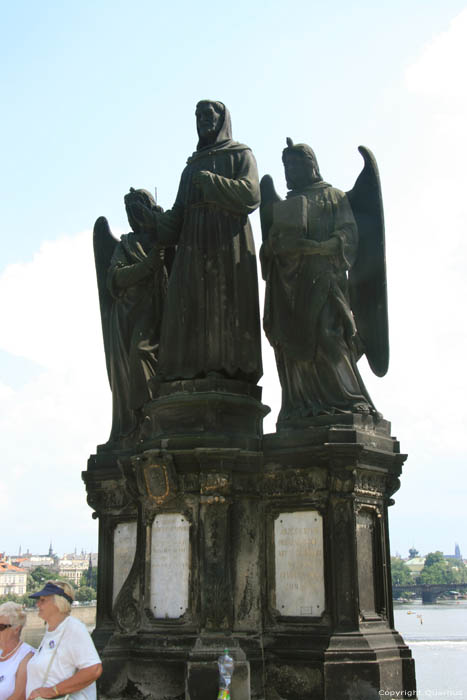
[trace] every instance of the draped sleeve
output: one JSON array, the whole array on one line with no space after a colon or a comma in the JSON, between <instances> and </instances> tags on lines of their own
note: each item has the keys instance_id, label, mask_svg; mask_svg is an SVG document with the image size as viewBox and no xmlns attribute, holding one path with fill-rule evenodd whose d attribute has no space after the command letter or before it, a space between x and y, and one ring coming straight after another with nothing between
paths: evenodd
<instances>
[{"instance_id":1,"label":"draped sleeve","mask_svg":"<svg viewBox=\"0 0 467 700\"><path fill-rule=\"evenodd\" d=\"M107 286L110 293L114 299L119 299L125 295L127 288L137 284L154 274L153 271L147 262L147 257L143 250L135 240L134 234L124 234L121 239L120 243L116 246L112 257L110 263L107 276Z\"/></svg>"},{"instance_id":2,"label":"draped sleeve","mask_svg":"<svg viewBox=\"0 0 467 700\"><path fill-rule=\"evenodd\" d=\"M247 149L240 153L239 163L233 179L211 172L209 174L209 179L203 185L205 201L217 204L228 210L241 215L248 215L258 207L260 202L260 194L258 173L255 159L251 151Z\"/></svg>"},{"instance_id":3,"label":"draped sleeve","mask_svg":"<svg viewBox=\"0 0 467 700\"><path fill-rule=\"evenodd\" d=\"M156 234L158 242L164 245L175 245L178 243L183 224L185 211L185 205L187 186L187 179L188 173L186 167L182 174L176 199L172 209L162 212L154 212L156 227Z\"/></svg>"}]
</instances>

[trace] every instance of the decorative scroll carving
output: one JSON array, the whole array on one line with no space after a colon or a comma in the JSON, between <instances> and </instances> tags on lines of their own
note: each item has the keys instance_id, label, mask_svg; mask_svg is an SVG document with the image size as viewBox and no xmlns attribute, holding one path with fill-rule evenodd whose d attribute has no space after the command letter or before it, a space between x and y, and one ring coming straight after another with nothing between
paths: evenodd
<instances>
[{"instance_id":1,"label":"decorative scroll carving","mask_svg":"<svg viewBox=\"0 0 467 700\"><path fill-rule=\"evenodd\" d=\"M175 497L178 492L178 481L172 456L160 450L148 450L139 455L120 461L120 465L125 478L126 485L135 500L142 498L146 507L151 509L167 502Z\"/></svg>"},{"instance_id":2,"label":"decorative scroll carving","mask_svg":"<svg viewBox=\"0 0 467 700\"><path fill-rule=\"evenodd\" d=\"M138 602L139 596L139 585L140 581L139 574L139 564L136 556L135 560L129 575L117 597L113 611L115 620L121 632L128 633L132 633L136 631L140 625L141 618L140 607Z\"/></svg>"},{"instance_id":3,"label":"decorative scroll carving","mask_svg":"<svg viewBox=\"0 0 467 700\"><path fill-rule=\"evenodd\" d=\"M200 493L204 496L213 494L220 495L225 495L229 493L231 488L231 474L228 472L219 472L205 472L200 475Z\"/></svg>"}]
</instances>

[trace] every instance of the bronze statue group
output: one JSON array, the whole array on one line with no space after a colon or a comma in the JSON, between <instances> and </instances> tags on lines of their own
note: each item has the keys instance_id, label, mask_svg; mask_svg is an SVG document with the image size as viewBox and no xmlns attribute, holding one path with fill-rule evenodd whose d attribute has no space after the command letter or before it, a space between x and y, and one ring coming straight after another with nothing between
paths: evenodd
<instances>
[{"instance_id":1,"label":"bronze statue group","mask_svg":"<svg viewBox=\"0 0 467 700\"><path fill-rule=\"evenodd\" d=\"M124 202L132 231L116 241L105 218L98 219L94 229L94 245L107 369L113 397L113 419L109 444L119 446L133 440L138 431L146 402L156 399L162 383L219 376L254 384L262 377L260 326L256 256L248 215L260 206L263 243L259 255L266 289L263 327L274 350L283 397L277 427L305 427L318 416L344 413L377 414L356 365L363 353L377 376L386 374L388 363L388 341L383 212L377 165L369 149L359 148L366 163L351 192L346 194L323 181L313 149L288 140L282 155L288 191L286 201L277 196L271 177L265 175L260 184L255 159L249 147L232 140L230 113L221 102L203 100L195 107L199 142L182 173L178 193L172 209L163 212L148 191L131 189Z\"/></svg>"}]
</instances>

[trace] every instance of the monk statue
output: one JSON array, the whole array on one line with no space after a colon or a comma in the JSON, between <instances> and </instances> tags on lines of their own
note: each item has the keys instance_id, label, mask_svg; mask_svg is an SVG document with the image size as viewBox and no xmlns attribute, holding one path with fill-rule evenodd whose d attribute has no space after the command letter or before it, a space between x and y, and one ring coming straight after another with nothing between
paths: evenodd
<instances>
[{"instance_id":1,"label":"monk statue","mask_svg":"<svg viewBox=\"0 0 467 700\"><path fill-rule=\"evenodd\" d=\"M287 147L282 153L288 192L286 200L281 200L275 191L272 179L266 175L261 182L261 219L263 242L260 254L266 287L264 329L274 350L282 391L282 403L277 426L305 426L316 416L349 413L378 415L357 368L358 359L365 354L374 373L381 377L387 372L389 355L384 242L384 222L379 178L375 159L368 149L360 146L365 165L351 192L345 193L323 181L314 151L307 144L295 144L287 138Z\"/></svg>"},{"instance_id":2,"label":"monk statue","mask_svg":"<svg viewBox=\"0 0 467 700\"><path fill-rule=\"evenodd\" d=\"M158 375L162 382L210 377L225 377L255 384L262 374L257 272L254 244L248 215L259 206L260 194L256 162L251 151L247 146L232 140L230 114L223 103L203 99L196 107L196 122L199 140L196 151L189 157L182 175L176 200L171 210L160 212L140 202L133 207L133 213L144 231L161 246L177 246L169 283L161 330Z\"/></svg>"},{"instance_id":3,"label":"monk statue","mask_svg":"<svg viewBox=\"0 0 467 700\"><path fill-rule=\"evenodd\" d=\"M143 416L142 407L152 396L150 380L155 377L157 371L161 320L166 294L171 251L165 252L151 237L146 234L132 214L133 206L140 203L151 209L162 211L148 191L131 189L125 197L125 206L132 231L124 235L117 241L112 234L106 218L101 217L96 221L94 229L94 249L107 370L112 394L112 426L108 445L114 447L124 447L136 441Z\"/></svg>"}]
</instances>

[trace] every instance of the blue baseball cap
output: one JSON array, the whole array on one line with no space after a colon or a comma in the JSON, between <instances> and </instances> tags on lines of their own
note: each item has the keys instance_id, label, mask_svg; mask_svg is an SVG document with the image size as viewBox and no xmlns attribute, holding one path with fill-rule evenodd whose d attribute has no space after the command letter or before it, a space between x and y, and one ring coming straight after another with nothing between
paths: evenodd
<instances>
[{"instance_id":1,"label":"blue baseball cap","mask_svg":"<svg viewBox=\"0 0 467 700\"><path fill-rule=\"evenodd\" d=\"M67 594L65 592L61 587L53 583L49 582L45 584L44 588L28 596L30 598L38 598L42 596L58 595L63 597L72 604L73 602L73 598Z\"/></svg>"}]
</instances>

